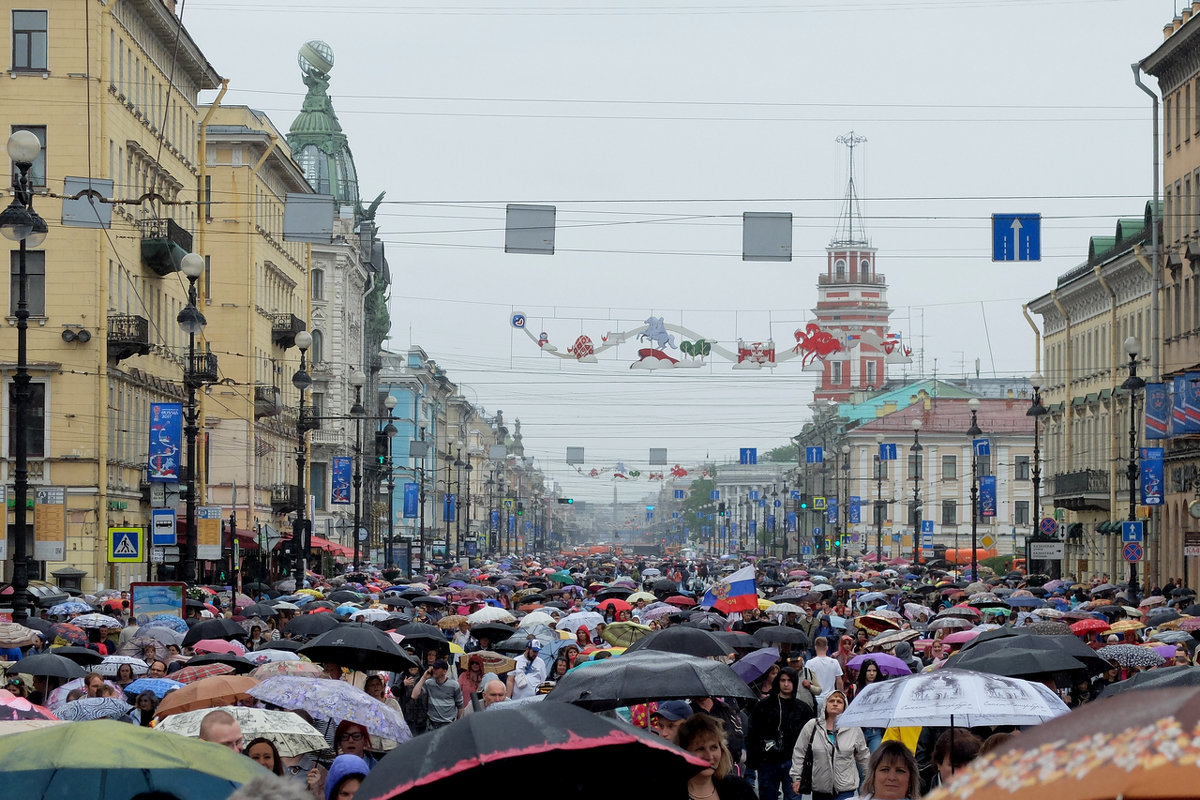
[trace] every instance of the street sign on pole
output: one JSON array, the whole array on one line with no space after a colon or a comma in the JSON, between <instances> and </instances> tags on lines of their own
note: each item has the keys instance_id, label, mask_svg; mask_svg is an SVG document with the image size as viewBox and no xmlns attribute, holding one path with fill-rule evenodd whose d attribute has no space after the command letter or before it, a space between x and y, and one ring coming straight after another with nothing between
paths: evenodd
<instances>
[{"instance_id":1,"label":"street sign on pole","mask_svg":"<svg viewBox=\"0 0 1200 800\"><path fill-rule=\"evenodd\" d=\"M176 513L174 509L152 509L152 539L151 544L155 546L173 546L177 544L177 532ZM153 486L163 484L151 484Z\"/></svg>"},{"instance_id":2,"label":"street sign on pole","mask_svg":"<svg viewBox=\"0 0 1200 800\"><path fill-rule=\"evenodd\" d=\"M1143 540L1143 523L1139 521L1122 521L1122 543L1128 543L1135 542L1140 544Z\"/></svg>"},{"instance_id":3,"label":"street sign on pole","mask_svg":"<svg viewBox=\"0 0 1200 800\"><path fill-rule=\"evenodd\" d=\"M1124 560L1130 563L1140 562L1143 557L1143 545L1139 542L1129 542L1124 545L1122 553Z\"/></svg>"},{"instance_id":4,"label":"street sign on pole","mask_svg":"<svg viewBox=\"0 0 1200 800\"><path fill-rule=\"evenodd\" d=\"M1040 214L992 214L992 233L993 261L999 262L1010 261L1040 261Z\"/></svg>"},{"instance_id":5,"label":"street sign on pole","mask_svg":"<svg viewBox=\"0 0 1200 800\"><path fill-rule=\"evenodd\" d=\"M1042 519L1038 527L1045 536L1054 536L1058 531L1058 522L1053 518L1047 517Z\"/></svg>"}]
</instances>

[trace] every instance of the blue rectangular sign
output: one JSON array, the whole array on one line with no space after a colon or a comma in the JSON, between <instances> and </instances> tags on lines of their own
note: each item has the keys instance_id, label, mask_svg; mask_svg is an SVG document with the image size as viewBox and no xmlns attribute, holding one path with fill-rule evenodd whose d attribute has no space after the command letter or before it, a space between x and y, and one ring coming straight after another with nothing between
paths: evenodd
<instances>
[{"instance_id":1,"label":"blue rectangular sign","mask_svg":"<svg viewBox=\"0 0 1200 800\"><path fill-rule=\"evenodd\" d=\"M827 513L827 523L831 525L836 525L838 518L838 501L836 497L830 495L827 499L826 511Z\"/></svg>"},{"instance_id":2,"label":"blue rectangular sign","mask_svg":"<svg viewBox=\"0 0 1200 800\"><path fill-rule=\"evenodd\" d=\"M1147 383L1145 387L1145 439L1150 440L1160 440L1166 438L1170 413L1167 387L1166 383Z\"/></svg>"},{"instance_id":3,"label":"blue rectangular sign","mask_svg":"<svg viewBox=\"0 0 1200 800\"><path fill-rule=\"evenodd\" d=\"M408 482L404 484L403 501L403 518L410 519L415 519L418 515L419 493L419 484L412 482Z\"/></svg>"},{"instance_id":4,"label":"blue rectangular sign","mask_svg":"<svg viewBox=\"0 0 1200 800\"><path fill-rule=\"evenodd\" d=\"M681 500L685 499L685 491L681 489L675 489L674 492L674 499Z\"/></svg>"},{"instance_id":5,"label":"blue rectangular sign","mask_svg":"<svg viewBox=\"0 0 1200 800\"><path fill-rule=\"evenodd\" d=\"M801 500L801 493L797 490L792 490L790 493L790 498L793 500Z\"/></svg>"},{"instance_id":6,"label":"blue rectangular sign","mask_svg":"<svg viewBox=\"0 0 1200 800\"><path fill-rule=\"evenodd\" d=\"M443 522L455 522L456 518L456 494L445 494L443 500Z\"/></svg>"},{"instance_id":7,"label":"blue rectangular sign","mask_svg":"<svg viewBox=\"0 0 1200 800\"><path fill-rule=\"evenodd\" d=\"M507 531L510 535L514 533L515 529L515 524L516 518L510 515L507 519Z\"/></svg>"},{"instance_id":8,"label":"blue rectangular sign","mask_svg":"<svg viewBox=\"0 0 1200 800\"><path fill-rule=\"evenodd\" d=\"M499 510L492 510L490 513L489 525L490 523L490 531L495 534L499 529L500 515Z\"/></svg>"},{"instance_id":9,"label":"blue rectangular sign","mask_svg":"<svg viewBox=\"0 0 1200 800\"><path fill-rule=\"evenodd\" d=\"M775 532L776 528L776 516L773 514L767 516L766 521L766 527L768 532Z\"/></svg>"},{"instance_id":10,"label":"blue rectangular sign","mask_svg":"<svg viewBox=\"0 0 1200 800\"><path fill-rule=\"evenodd\" d=\"M148 461L148 482L172 483L179 482L182 445L182 403L152 403L149 432Z\"/></svg>"},{"instance_id":11,"label":"blue rectangular sign","mask_svg":"<svg viewBox=\"0 0 1200 800\"><path fill-rule=\"evenodd\" d=\"M1122 543L1143 542L1143 523L1139 521L1122 521Z\"/></svg>"},{"instance_id":12,"label":"blue rectangular sign","mask_svg":"<svg viewBox=\"0 0 1200 800\"><path fill-rule=\"evenodd\" d=\"M759 490L749 490L748 495L749 499L756 502L759 498Z\"/></svg>"},{"instance_id":13,"label":"blue rectangular sign","mask_svg":"<svg viewBox=\"0 0 1200 800\"><path fill-rule=\"evenodd\" d=\"M810 446L805 448L806 456L806 463L823 463L823 448L819 446Z\"/></svg>"},{"instance_id":14,"label":"blue rectangular sign","mask_svg":"<svg viewBox=\"0 0 1200 800\"><path fill-rule=\"evenodd\" d=\"M177 526L175 509L152 509L151 544L155 546L177 546Z\"/></svg>"},{"instance_id":15,"label":"blue rectangular sign","mask_svg":"<svg viewBox=\"0 0 1200 800\"><path fill-rule=\"evenodd\" d=\"M880 461L897 460L897 445L894 443L879 443L879 451Z\"/></svg>"},{"instance_id":16,"label":"blue rectangular sign","mask_svg":"<svg viewBox=\"0 0 1200 800\"><path fill-rule=\"evenodd\" d=\"M921 529L922 533L934 533L934 521L930 519L925 519L921 521Z\"/></svg>"},{"instance_id":17,"label":"blue rectangular sign","mask_svg":"<svg viewBox=\"0 0 1200 800\"><path fill-rule=\"evenodd\" d=\"M757 452L756 448L740 448L739 453L739 463L743 465L753 465L757 464Z\"/></svg>"},{"instance_id":18,"label":"blue rectangular sign","mask_svg":"<svg viewBox=\"0 0 1200 800\"><path fill-rule=\"evenodd\" d=\"M848 511L850 524L859 524L861 521L861 498L858 496L850 496Z\"/></svg>"},{"instance_id":19,"label":"blue rectangular sign","mask_svg":"<svg viewBox=\"0 0 1200 800\"><path fill-rule=\"evenodd\" d=\"M789 511L786 515L787 532L792 533L797 532L797 514L793 511Z\"/></svg>"},{"instance_id":20,"label":"blue rectangular sign","mask_svg":"<svg viewBox=\"0 0 1200 800\"><path fill-rule=\"evenodd\" d=\"M352 459L348 457L334 457L331 461L331 504L344 505L351 505L351 485Z\"/></svg>"},{"instance_id":21,"label":"blue rectangular sign","mask_svg":"<svg viewBox=\"0 0 1200 800\"><path fill-rule=\"evenodd\" d=\"M990 456L990 440L987 438L978 438L973 440L973 451L975 456Z\"/></svg>"},{"instance_id":22,"label":"blue rectangular sign","mask_svg":"<svg viewBox=\"0 0 1200 800\"><path fill-rule=\"evenodd\" d=\"M710 500L720 500L720 490L711 490L710 493ZM682 490L679 491L682 493Z\"/></svg>"},{"instance_id":23,"label":"blue rectangular sign","mask_svg":"<svg viewBox=\"0 0 1200 800\"><path fill-rule=\"evenodd\" d=\"M1040 261L1040 214L992 214L992 231L993 261L999 262L1010 261Z\"/></svg>"},{"instance_id":24,"label":"blue rectangular sign","mask_svg":"<svg viewBox=\"0 0 1200 800\"><path fill-rule=\"evenodd\" d=\"M756 535L757 531L757 520L751 519L748 523L748 530L750 535L752 536Z\"/></svg>"}]
</instances>

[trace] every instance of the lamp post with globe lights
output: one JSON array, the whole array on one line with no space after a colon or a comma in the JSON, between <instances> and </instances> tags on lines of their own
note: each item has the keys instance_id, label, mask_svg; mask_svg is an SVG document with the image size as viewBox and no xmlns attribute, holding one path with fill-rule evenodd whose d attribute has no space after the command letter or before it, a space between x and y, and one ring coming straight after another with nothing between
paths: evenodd
<instances>
[{"instance_id":1,"label":"lamp post with globe lights","mask_svg":"<svg viewBox=\"0 0 1200 800\"><path fill-rule=\"evenodd\" d=\"M12 592L13 622L22 623L28 618L29 599L28 594L29 567L27 546L28 450L28 423L31 392L27 358L28 302L27 248L41 246L48 233L47 223L33 210L30 169L41 151L41 144L36 135L27 129L13 132L7 141L7 150L15 168L12 182L14 197L12 202L0 215L0 234L12 241L19 242L17 294L15 312L17 335L17 365L13 380L13 449L15 453L14 484L14 518L15 538L13 560Z\"/></svg>"},{"instance_id":2,"label":"lamp post with globe lights","mask_svg":"<svg viewBox=\"0 0 1200 800\"><path fill-rule=\"evenodd\" d=\"M188 336L188 354L184 377L187 399L184 421L184 431L187 444L187 475L185 495L185 520L186 528L185 543L182 554L182 579L189 583L197 580L197 565L196 480L198 465L197 443L199 431L196 392L215 371L215 357L208 353L197 356L195 343L197 334L203 333L207 321L196 305L197 296L196 283L205 268L204 257L196 253L189 253L182 258L180 266L188 280L188 304L176 315L179 326Z\"/></svg>"},{"instance_id":3,"label":"lamp post with globe lights","mask_svg":"<svg viewBox=\"0 0 1200 800\"><path fill-rule=\"evenodd\" d=\"M355 420L355 436L353 486L354 491L353 558L353 571L359 571L362 533L361 524L361 492L362 476L361 472L362 448L362 420L367 415L361 400L362 387L366 382L366 375L360 370L354 370L349 377L349 384L355 388L355 401L350 410L350 414Z\"/></svg>"},{"instance_id":4,"label":"lamp post with globe lights","mask_svg":"<svg viewBox=\"0 0 1200 800\"><path fill-rule=\"evenodd\" d=\"M1140 344L1135 337L1131 336L1124 339L1123 348L1129 359L1128 367L1129 375L1121 386L1129 395L1130 422L1129 433L1129 455L1127 467L1128 501L1128 521L1136 521L1137 486L1139 474L1137 443L1136 393L1145 388L1145 381L1137 375L1138 359L1140 352ZM1129 584L1130 593L1136 600L1138 591L1137 562L1132 560L1129 564L1130 571Z\"/></svg>"},{"instance_id":5,"label":"lamp post with globe lights","mask_svg":"<svg viewBox=\"0 0 1200 800\"><path fill-rule=\"evenodd\" d=\"M971 415L971 424L966 433L972 444L971 467L972 471L970 492L971 502L971 544L972 552L971 557L972 581L978 581L977 531L979 512L979 495L978 448L975 443L976 439L982 435L982 431L979 427L977 421L977 413L981 402L976 398L972 398L967 402Z\"/></svg>"},{"instance_id":6,"label":"lamp post with globe lights","mask_svg":"<svg viewBox=\"0 0 1200 800\"><path fill-rule=\"evenodd\" d=\"M386 481L388 497L388 513L387 536L384 559L385 567L391 568L395 566L394 525L394 502L395 474L392 451L392 443L399 431L393 421L393 413L398 403L398 399L389 392L385 398L383 403L388 415L388 421L383 431L387 439L387 452L384 467L386 471Z\"/></svg>"},{"instance_id":7,"label":"lamp post with globe lights","mask_svg":"<svg viewBox=\"0 0 1200 800\"><path fill-rule=\"evenodd\" d=\"M297 466L297 484L300 501L293 530L293 543L297 589L302 588L307 562L308 549L310 542L311 521L305 519L307 500L305 467L307 448L306 433L320 423L307 418L305 404L305 392L312 386L313 380L307 370L306 355L313 342L311 334L305 330L296 334L295 343L300 353L299 367L292 377L293 386L299 391L299 402L296 428L297 436L296 462Z\"/></svg>"},{"instance_id":8,"label":"lamp post with globe lights","mask_svg":"<svg viewBox=\"0 0 1200 800\"><path fill-rule=\"evenodd\" d=\"M1031 474L1033 484L1032 489L1032 501L1033 509L1031 517L1031 523L1034 527L1035 533L1041 516L1040 505L1040 441L1039 428L1040 418L1048 412L1042 401L1041 389L1044 383L1043 375L1035 374L1030 377L1032 389L1032 396L1030 408L1026 411L1026 415L1034 418L1034 439L1033 462Z\"/></svg>"},{"instance_id":9,"label":"lamp post with globe lights","mask_svg":"<svg viewBox=\"0 0 1200 800\"><path fill-rule=\"evenodd\" d=\"M913 532L913 564L920 562L919 554L920 550L921 522L920 487L922 468L922 454L923 448L919 440L919 432L922 426L922 421L919 417L912 420L911 424L914 434L913 444L909 447L912 466L913 497L910 516L912 520Z\"/></svg>"},{"instance_id":10,"label":"lamp post with globe lights","mask_svg":"<svg viewBox=\"0 0 1200 800\"><path fill-rule=\"evenodd\" d=\"M882 529L886 506L882 496L883 470L884 463L881 457L881 449L884 439L883 434L876 434L875 439L877 447L874 459L875 465L875 475L877 486L877 498L875 506L876 540L876 565L882 565Z\"/></svg>"}]
</instances>

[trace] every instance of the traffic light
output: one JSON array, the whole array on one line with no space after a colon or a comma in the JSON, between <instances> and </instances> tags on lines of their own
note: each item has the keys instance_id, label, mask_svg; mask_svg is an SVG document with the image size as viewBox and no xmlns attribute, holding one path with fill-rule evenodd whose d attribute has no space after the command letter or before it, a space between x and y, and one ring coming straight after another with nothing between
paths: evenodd
<instances>
[{"instance_id":1,"label":"traffic light","mask_svg":"<svg viewBox=\"0 0 1200 800\"><path fill-rule=\"evenodd\" d=\"M573 504L574 502L573 498L561 498L556 499L559 504Z\"/></svg>"},{"instance_id":2,"label":"traffic light","mask_svg":"<svg viewBox=\"0 0 1200 800\"><path fill-rule=\"evenodd\" d=\"M390 452L390 440L386 432L382 431L375 431L375 451L376 461L379 466L386 466Z\"/></svg>"},{"instance_id":3,"label":"traffic light","mask_svg":"<svg viewBox=\"0 0 1200 800\"><path fill-rule=\"evenodd\" d=\"M726 513L726 502L719 502L718 507L718 516L724 517Z\"/></svg>"},{"instance_id":4,"label":"traffic light","mask_svg":"<svg viewBox=\"0 0 1200 800\"><path fill-rule=\"evenodd\" d=\"M518 501L516 512L517 516L523 516L524 512L523 502Z\"/></svg>"},{"instance_id":5,"label":"traffic light","mask_svg":"<svg viewBox=\"0 0 1200 800\"><path fill-rule=\"evenodd\" d=\"M810 504L809 495L801 493L799 501L799 506L800 510L805 511L810 510Z\"/></svg>"}]
</instances>

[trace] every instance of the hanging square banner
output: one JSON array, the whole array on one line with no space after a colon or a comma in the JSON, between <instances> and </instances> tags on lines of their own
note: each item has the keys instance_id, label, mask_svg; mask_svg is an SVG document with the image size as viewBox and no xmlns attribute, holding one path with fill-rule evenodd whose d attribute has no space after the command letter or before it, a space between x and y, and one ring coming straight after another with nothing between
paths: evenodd
<instances>
[{"instance_id":1,"label":"hanging square banner","mask_svg":"<svg viewBox=\"0 0 1200 800\"><path fill-rule=\"evenodd\" d=\"M404 484L403 505L403 517L407 519L414 519L418 517L419 497L419 484L410 482Z\"/></svg>"},{"instance_id":2,"label":"hanging square banner","mask_svg":"<svg viewBox=\"0 0 1200 800\"><path fill-rule=\"evenodd\" d=\"M827 523L834 526L838 520L838 502L837 497L830 496L826 498L826 505Z\"/></svg>"},{"instance_id":3,"label":"hanging square banner","mask_svg":"<svg viewBox=\"0 0 1200 800\"><path fill-rule=\"evenodd\" d=\"M1162 506L1164 501L1163 493L1164 471L1164 448L1158 447L1142 447L1140 451L1140 474L1141 504L1147 506Z\"/></svg>"},{"instance_id":4,"label":"hanging square banner","mask_svg":"<svg viewBox=\"0 0 1200 800\"><path fill-rule=\"evenodd\" d=\"M340 505L351 505L351 499L352 461L351 457L334 457L331 461L331 494L330 503Z\"/></svg>"},{"instance_id":5,"label":"hanging square banner","mask_svg":"<svg viewBox=\"0 0 1200 800\"><path fill-rule=\"evenodd\" d=\"M997 482L995 476L987 475L979 477L979 517L996 517L997 495Z\"/></svg>"},{"instance_id":6,"label":"hanging square banner","mask_svg":"<svg viewBox=\"0 0 1200 800\"><path fill-rule=\"evenodd\" d=\"M1166 438L1170 413L1167 388L1165 383L1148 383L1145 387L1145 439L1150 440L1160 440Z\"/></svg>"},{"instance_id":7,"label":"hanging square banner","mask_svg":"<svg viewBox=\"0 0 1200 800\"><path fill-rule=\"evenodd\" d=\"M152 483L174 483L180 480L180 457L182 450L182 403L152 403L150 409L149 438L147 470L147 480Z\"/></svg>"}]
</instances>

